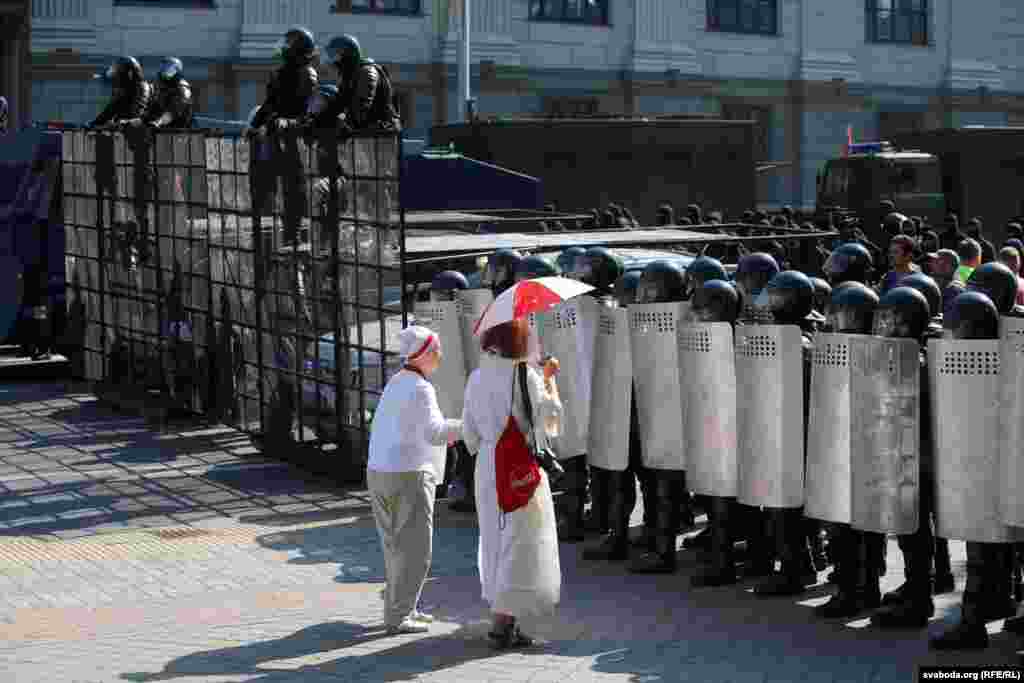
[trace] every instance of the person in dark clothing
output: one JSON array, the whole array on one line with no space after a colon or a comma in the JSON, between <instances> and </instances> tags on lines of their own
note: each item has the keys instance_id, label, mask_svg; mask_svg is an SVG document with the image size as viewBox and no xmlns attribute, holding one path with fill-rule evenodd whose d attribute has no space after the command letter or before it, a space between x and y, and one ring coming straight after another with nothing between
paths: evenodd
<instances>
[{"instance_id":1,"label":"person in dark clothing","mask_svg":"<svg viewBox=\"0 0 1024 683\"><path fill-rule=\"evenodd\" d=\"M183 78L183 65L180 59L173 57L166 57L161 64L156 81L152 84L153 94L146 109L140 118L131 119L128 123L134 126L146 125L156 128L191 128L193 121L193 98L190 84Z\"/></svg>"},{"instance_id":2,"label":"person in dark clothing","mask_svg":"<svg viewBox=\"0 0 1024 683\"><path fill-rule=\"evenodd\" d=\"M364 55L357 39L349 34L331 40L327 47L327 53L339 75L338 85L339 93L336 106L329 109L332 116L340 117L344 125L353 130L361 130L371 128L398 132L401 128L401 119L394 105L391 79L386 69Z\"/></svg>"},{"instance_id":3,"label":"person in dark clothing","mask_svg":"<svg viewBox=\"0 0 1024 683\"><path fill-rule=\"evenodd\" d=\"M129 120L141 117L148 107L153 88L145 80L141 65L134 57L126 56L120 58L102 74L97 74L93 77L108 82L112 85L112 96L106 107L88 126L99 127L111 124L119 124Z\"/></svg>"},{"instance_id":4,"label":"person in dark clothing","mask_svg":"<svg viewBox=\"0 0 1024 683\"><path fill-rule=\"evenodd\" d=\"M664 226L673 225L675 220L674 213L674 209L671 204L663 203L658 205L656 212L656 226Z\"/></svg>"},{"instance_id":5,"label":"person in dark clothing","mask_svg":"<svg viewBox=\"0 0 1024 683\"><path fill-rule=\"evenodd\" d=\"M886 273L882 280L879 294L883 296L890 290L897 287L903 279L919 271L918 266L913 263L913 252L914 242L908 235L897 235L892 238L889 247L889 253L892 269Z\"/></svg>"},{"instance_id":6,"label":"person in dark clothing","mask_svg":"<svg viewBox=\"0 0 1024 683\"><path fill-rule=\"evenodd\" d=\"M703 221L703 216L701 208L696 204L689 204L686 209L688 218L691 220L692 224L700 225Z\"/></svg>"},{"instance_id":7,"label":"person in dark clothing","mask_svg":"<svg viewBox=\"0 0 1024 683\"><path fill-rule=\"evenodd\" d=\"M967 225L966 232L967 236L978 242L981 248L982 254L982 258L981 263L988 263L996 260L996 251L993 243L985 238L982 233L983 225L981 218L977 217L972 217Z\"/></svg>"},{"instance_id":8,"label":"person in dark clothing","mask_svg":"<svg viewBox=\"0 0 1024 683\"><path fill-rule=\"evenodd\" d=\"M1015 238L1020 239L1024 239L1024 227L1022 227L1020 223L1014 222L1009 222L1006 227L1006 235L1008 239Z\"/></svg>"},{"instance_id":9,"label":"person in dark clothing","mask_svg":"<svg viewBox=\"0 0 1024 683\"><path fill-rule=\"evenodd\" d=\"M943 229L939 236L940 240L940 248L945 249L956 250L958 246L967 236L959 229L959 219L956 213L948 213L945 219Z\"/></svg>"},{"instance_id":10,"label":"person in dark clothing","mask_svg":"<svg viewBox=\"0 0 1024 683\"><path fill-rule=\"evenodd\" d=\"M302 161L298 147L298 136L284 133L301 125L310 109L309 104L319 91L319 78L313 63L316 49L313 34L304 28L294 27L286 33L282 44L278 50L284 62L273 74L268 84L266 97L250 121L249 134L259 136L267 133L271 134L270 159L255 160L251 175L253 203L260 214L270 210L280 177L284 195L285 225L285 242L297 243L301 221L306 209L305 182Z\"/></svg>"}]
</instances>

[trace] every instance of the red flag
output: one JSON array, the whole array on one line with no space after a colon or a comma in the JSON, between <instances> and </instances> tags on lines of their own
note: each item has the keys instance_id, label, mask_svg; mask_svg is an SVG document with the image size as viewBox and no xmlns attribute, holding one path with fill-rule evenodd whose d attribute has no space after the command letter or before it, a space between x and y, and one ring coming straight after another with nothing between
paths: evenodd
<instances>
[{"instance_id":1,"label":"red flag","mask_svg":"<svg viewBox=\"0 0 1024 683\"><path fill-rule=\"evenodd\" d=\"M852 125L847 125L847 139L845 152L843 156L847 156L850 152L851 148L854 143L853 133L853 129Z\"/></svg>"}]
</instances>

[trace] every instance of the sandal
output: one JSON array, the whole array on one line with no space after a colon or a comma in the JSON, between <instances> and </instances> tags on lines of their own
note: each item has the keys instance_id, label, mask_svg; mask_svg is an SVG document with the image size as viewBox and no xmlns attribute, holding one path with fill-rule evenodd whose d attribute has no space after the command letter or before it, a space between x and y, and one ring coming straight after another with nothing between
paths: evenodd
<instances>
[{"instance_id":1,"label":"sandal","mask_svg":"<svg viewBox=\"0 0 1024 683\"><path fill-rule=\"evenodd\" d=\"M515 623L511 622L504 627L498 632L492 631L488 633L488 637L493 641L492 646L496 649L501 650L531 646L535 643L533 639L523 634Z\"/></svg>"}]
</instances>

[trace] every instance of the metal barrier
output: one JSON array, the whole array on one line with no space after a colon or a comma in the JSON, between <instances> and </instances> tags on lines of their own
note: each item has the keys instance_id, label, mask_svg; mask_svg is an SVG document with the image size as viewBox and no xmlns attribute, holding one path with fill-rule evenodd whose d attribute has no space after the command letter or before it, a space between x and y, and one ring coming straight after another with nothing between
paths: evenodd
<instances>
[{"instance_id":1,"label":"metal barrier","mask_svg":"<svg viewBox=\"0 0 1024 683\"><path fill-rule=\"evenodd\" d=\"M365 454L373 411L389 375L398 368L397 333L407 320L403 300L404 214L399 196L400 138L393 134L364 134L340 140L332 130L247 139L198 130L114 132L77 130L64 132L63 180L70 321L78 321L81 353L72 361L77 375L112 392L157 396L177 408L208 416L277 443L336 444L352 453Z\"/></svg>"}]
</instances>

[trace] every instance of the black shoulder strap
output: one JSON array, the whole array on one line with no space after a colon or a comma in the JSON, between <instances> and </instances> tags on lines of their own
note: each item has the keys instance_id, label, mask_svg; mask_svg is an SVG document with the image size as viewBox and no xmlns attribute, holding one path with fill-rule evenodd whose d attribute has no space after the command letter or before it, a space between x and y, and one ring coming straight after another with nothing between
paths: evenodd
<instances>
[{"instance_id":1,"label":"black shoulder strap","mask_svg":"<svg viewBox=\"0 0 1024 683\"><path fill-rule=\"evenodd\" d=\"M530 423L531 433L534 429L534 421L531 402L527 382L527 365L525 362L518 365L518 373L520 389L523 396L524 406L528 422Z\"/></svg>"}]
</instances>

